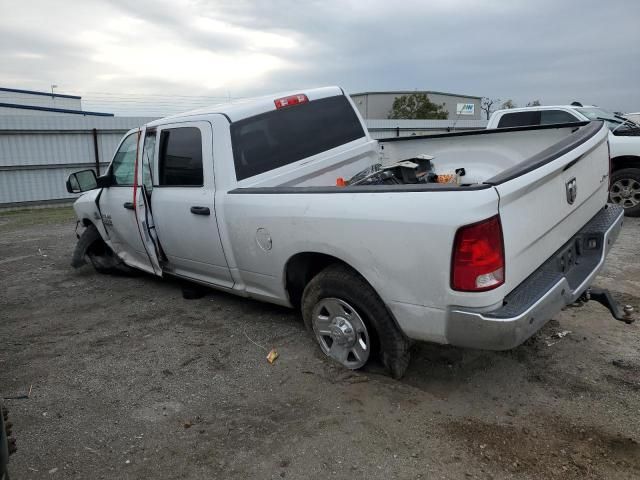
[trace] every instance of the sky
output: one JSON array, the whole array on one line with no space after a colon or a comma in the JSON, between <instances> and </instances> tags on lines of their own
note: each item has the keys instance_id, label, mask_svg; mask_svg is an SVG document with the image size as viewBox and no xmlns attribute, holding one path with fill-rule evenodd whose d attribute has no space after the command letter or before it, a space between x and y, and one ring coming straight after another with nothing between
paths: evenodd
<instances>
[{"instance_id":1,"label":"sky","mask_svg":"<svg viewBox=\"0 0 640 480\"><path fill-rule=\"evenodd\" d=\"M267 1L165 0L67 0L61 3L43 0L0 0L0 87L50 91L53 84L56 92L83 95L83 109L129 114L167 114L244 97L329 85L340 85L349 93L386 90L433 90L512 100L519 106L536 99L547 105L579 101L622 112L640 111L640 0L511 0L337 1L273 0Z\"/></svg>"}]
</instances>

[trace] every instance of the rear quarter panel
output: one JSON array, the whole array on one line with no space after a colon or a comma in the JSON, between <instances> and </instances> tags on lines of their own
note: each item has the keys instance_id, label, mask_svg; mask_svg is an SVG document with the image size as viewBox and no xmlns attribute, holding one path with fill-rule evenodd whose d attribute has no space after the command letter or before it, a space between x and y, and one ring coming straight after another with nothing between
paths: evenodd
<instances>
[{"instance_id":1,"label":"rear quarter panel","mask_svg":"<svg viewBox=\"0 0 640 480\"><path fill-rule=\"evenodd\" d=\"M352 266L370 283L385 302L397 302L441 308L447 305L485 306L501 301L504 294L502 287L480 295L451 291L450 286L450 261L453 240L457 227L496 215L498 207L498 197L493 187L481 190L432 192L268 194L254 193L228 193L224 198L224 228L227 232L234 259L232 268L236 268L246 284L247 292L255 296L288 299L285 289L285 270L288 260L299 252L317 252L334 256ZM269 251L260 247L257 238L259 228L262 235L266 231L273 241Z\"/></svg>"}]
</instances>

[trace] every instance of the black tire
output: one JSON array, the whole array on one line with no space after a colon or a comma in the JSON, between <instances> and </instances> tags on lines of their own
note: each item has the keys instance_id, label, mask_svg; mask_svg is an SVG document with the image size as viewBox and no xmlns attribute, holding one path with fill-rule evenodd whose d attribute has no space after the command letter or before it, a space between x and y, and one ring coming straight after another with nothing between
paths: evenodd
<instances>
[{"instance_id":1,"label":"black tire","mask_svg":"<svg viewBox=\"0 0 640 480\"><path fill-rule=\"evenodd\" d=\"M8 480L9 476L8 472L9 450L9 442L5 425L4 421L6 415L6 411L4 407L0 401L0 480Z\"/></svg>"},{"instance_id":2,"label":"black tire","mask_svg":"<svg viewBox=\"0 0 640 480\"><path fill-rule=\"evenodd\" d=\"M624 207L624 212L625 216L634 217L640 216L640 193L633 193L634 192L639 192L640 186L640 168L625 168L613 172L611 177L609 198L612 203L618 204ZM624 199L620 187L632 188L632 198L628 197ZM631 205L634 201L637 205Z\"/></svg>"},{"instance_id":3,"label":"black tire","mask_svg":"<svg viewBox=\"0 0 640 480\"><path fill-rule=\"evenodd\" d=\"M367 328L374 337L373 345L377 347L381 361L395 379L400 379L404 374L409 364L410 358L410 341L402 332L375 291L362 276L347 266L339 264L334 264L329 266L316 275L307 285L302 295L302 315L307 329L313 333L312 314L314 308L319 301L325 298L335 298L343 300L355 308L366 324Z\"/></svg>"},{"instance_id":4,"label":"black tire","mask_svg":"<svg viewBox=\"0 0 640 480\"><path fill-rule=\"evenodd\" d=\"M104 274L112 274L129 275L133 273L133 270L122 262L108 246L103 240L95 226L91 223L84 231L78 240L73 255L72 265L75 269L86 263L87 258L97 272Z\"/></svg>"}]
</instances>

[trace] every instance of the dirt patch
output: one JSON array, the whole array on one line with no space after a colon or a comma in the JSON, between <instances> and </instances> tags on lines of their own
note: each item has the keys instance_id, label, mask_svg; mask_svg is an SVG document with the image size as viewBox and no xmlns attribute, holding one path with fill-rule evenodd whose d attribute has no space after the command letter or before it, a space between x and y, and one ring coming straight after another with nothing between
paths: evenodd
<instances>
[{"instance_id":1,"label":"dirt patch","mask_svg":"<svg viewBox=\"0 0 640 480\"><path fill-rule=\"evenodd\" d=\"M461 422L456 421L446 426L447 432L464 441L470 453L477 457L481 463L498 467L506 472L533 478L564 479L595 479L619 477L613 472L624 470L628 479L640 477L640 445L636 439L613 434L596 427L572 425L560 416L550 417L543 414L525 418L527 426L520 426L500 424L491 424L471 419Z\"/></svg>"},{"instance_id":2,"label":"dirt patch","mask_svg":"<svg viewBox=\"0 0 640 480\"><path fill-rule=\"evenodd\" d=\"M51 209L0 217L0 317L0 392L4 397L24 394L33 386L30 399L7 401L20 449L10 462L12 478L44 479L59 478L292 479L423 478L456 479L640 478L638 442L640 435L638 373L640 369L640 326L615 322L601 305L591 303L564 311L525 344L508 352L488 352L417 343L405 379L394 382L377 363L359 372L346 371L324 358L294 311L213 291L196 300L183 300L179 283L144 275L122 277L99 275L87 266L75 271L68 265L75 242L74 223L62 209L58 219ZM640 220L628 219L598 284L611 289L616 297L636 306L640 274ZM277 349L281 357L271 366L262 347Z\"/></svg>"}]
</instances>

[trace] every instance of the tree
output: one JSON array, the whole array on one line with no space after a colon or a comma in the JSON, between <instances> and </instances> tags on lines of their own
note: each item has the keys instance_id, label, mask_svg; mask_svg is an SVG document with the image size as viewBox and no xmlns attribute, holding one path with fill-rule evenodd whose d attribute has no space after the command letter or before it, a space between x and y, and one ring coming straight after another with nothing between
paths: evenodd
<instances>
[{"instance_id":1,"label":"tree","mask_svg":"<svg viewBox=\"0 0 640 480\"><path fill-rule=\"evenodd\" d=\"M541 106L541 103L539 99L537 99L530 102L528 102L526 106L529 107Z\"/></svg>"},{"instance_id":2,"label":"tree","mask_svg":"<svg viewBox=\"0 0 640 480\"><path fill-rule=\"evenodd\" d=\"M444 108L444 103L440 105L431 102L426 94L417 92L411 94L399 96L395 99L390 113L388 118L393 119L448 119L448 113Z\"/></svg>"},{"instance_id":3,"label":"tree","mask_svg":"<svg viewBox=\"0 0 640 480\"><path fill-rule=\"evenodd\" d=\"M481 110L485 112L486 116L486 118L488 121L492 113L498 108L494 108L494 105L497 105L500 101L500 99L492 99L487 97L483 97L481 101L481 107L480 105Z\"/></svg>"},{"instance_id":4,"label":"tree","mask_svg":"<svg viewBox=\"0 0 640 480\"><path fill-rule=\"evenodd\" d=\"M501 106L501 109L508 109L517 108L517 105L511 99L507 99Z\"/></svg>"}]
</instances>

